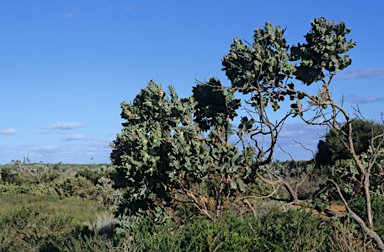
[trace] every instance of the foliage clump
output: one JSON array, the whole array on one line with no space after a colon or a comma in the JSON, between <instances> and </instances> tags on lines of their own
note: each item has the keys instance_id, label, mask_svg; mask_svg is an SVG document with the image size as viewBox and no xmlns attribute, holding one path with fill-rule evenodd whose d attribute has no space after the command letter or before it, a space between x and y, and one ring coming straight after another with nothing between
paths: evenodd
<instances>
[{"instance_id":1,"label":"foliage clump","mask_svg":"<svg viewBox=\"0 0 384 252\"><path fill-rule=\"evenodd\" d=\"M344 145L337 135L339 135L342 140L346 142L347 138L341 134L336 134L336 130L330 130L325 136L325 141L320 140L317 147L316 162L319 165L334 165L337 160L341 160L352 159L351 153L346 149ZM384 125L376 123L372 120L367 122L365 120L357 119L351 122L353 128L352 137L354 145L355 153L358 155L368 151L372 134L375 136L378 134L382 133L384 129ZM344 123L341 128L344 132L348 132L348 124ZM375 146L380 142L379 138L374 141ZM372 133L371 126L373 130Z\"/></svg>"},{"instance_id":2,"label":"foliage clump","mask_svg":"<svg viewBox=\"0 0 384 252\"><path fill-rule=\"evenodd\" d=\"M56 179L53 183L53 187L57 193L61 198L72 197L78 197L88 199L96 199L98 195L98 191L96 187L92 183L92 182L83 177L67 177L65 178L60 178Z\"/></svg>"},{"instance_id":3,"label":"foliage clump","mask_svg":"<svg viewBox=\"0 0 384 252\"><path fill-rule=\"evenodd\" d=\"M99 179L103 178L101 177L110 178L111 175L115 173L115 171L113 170L111 171L99 172L95 170L85 169L83 170L79 170L75 176L76 177L82 176L89 180L96 186L98 183Z\"/></svg>"}]
</instances>

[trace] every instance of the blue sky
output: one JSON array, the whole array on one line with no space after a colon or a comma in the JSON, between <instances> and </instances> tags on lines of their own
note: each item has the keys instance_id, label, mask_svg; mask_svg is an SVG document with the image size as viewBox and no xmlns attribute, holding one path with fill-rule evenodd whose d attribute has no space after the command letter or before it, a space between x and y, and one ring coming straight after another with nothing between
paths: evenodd
<instances>
[{"instance_id":1,"label":"blue sky","mask_svg":"<svg viewBox=\"0 0 384 252\"><path fill-rule=\"evenodd\" d=\"M353 29L347 38L357 40L357 46L348 53L353 61L351 66L339 74L330 87L334 100L339 101L344 94L344 107L351 115L355 112L351 107L358 103L363 115L368 119L380 120L380 112L384 112L384 68L383 57L384 1L348 1L291 1L176 1L70 0L40 0L36 1L0 1L0 8L0 98L0 165L28 156L32 162L54 163L58 162L83 164L96 163L110 163L110 143L121 130L120 102L130 102L151 79L165 88L172 84L180 98L190 96L196 79L201 81L208 80L211 76L219 78L224 85L230 85L222 69L221 60L228 52L234 37L251 41L256 27L262 28L267 21L287 29L285 37L290 45L304 42L304 36L310 29L311 20L321 17L337 22L341 20ZM297 118L287 120L280 135L279 144L297 160L309 160L312 154L299 146L292 138L316 152L319 135L325 132L325 127L307 126ZM291 158L278 149L274 156L281 161ZM319 86L307 87L302 85L303 90L316 94ZM276 121L282 114L275 113L270 117Z\"/></svg>"}]
</instances>

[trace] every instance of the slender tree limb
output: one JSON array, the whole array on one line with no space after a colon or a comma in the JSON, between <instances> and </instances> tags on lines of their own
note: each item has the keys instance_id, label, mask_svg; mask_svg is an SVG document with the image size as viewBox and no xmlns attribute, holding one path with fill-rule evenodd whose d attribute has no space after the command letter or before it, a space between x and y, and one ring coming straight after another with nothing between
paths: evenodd
<instances>
[{"instance_id":1,"label":"slender tree limb","mask_svg":"<svg viewBox=\"0 0 384 252\"><path fill-rule=\"evenodd\" d=\"M329 181L333 183L335 186L337 190L339 195L343 202L346 208L350 214L350 217L356 221L360 226L365 233L370 237L376 241L379 247L383 252L384 250L384 244L382 240L379 236L374 230L367 227L362 219L355 213L350 209L348 204L341 193L341 191L338 185L334 180L330 179Z\"/></svg>"}]
</instances>

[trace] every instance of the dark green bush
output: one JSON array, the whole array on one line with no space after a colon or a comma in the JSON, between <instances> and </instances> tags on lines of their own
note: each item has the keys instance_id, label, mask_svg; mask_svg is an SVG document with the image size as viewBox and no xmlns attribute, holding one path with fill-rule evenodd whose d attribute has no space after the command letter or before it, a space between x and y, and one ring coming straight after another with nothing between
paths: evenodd
<instances>
[{"instance_id":1,"label":"dark green bush","mask_svg":"<svg viewBox=\"0 0 384 252\"><path fill-rule=\"evenodd\" d=\"M371 202L373 214L373 229L380 237L384 237L384 197L383 197L376 195L372 195L371 198ZM366 207L366 198L363 196L359 195L349 201L349 206L358 216L362 217L368 227L368 225Z\"/></svg>"},{"instance_id":2,"label":"dark green bush","mask_svg":"<svg viewBox=\"0 0 384 252\"><path fill-rule=\"evenodd\" d=\"M10 195L18 195L22 194L37 195L55 195L57 194L55 190L49 185L44 183L40 184L32 184L24 183L20 185L15 184L7 182L0 185L0 192L1 194Z\"/></svg>"},{"instance_id":3,"label":"dark green bush","mask_svg":"<svg viewBox=\"0 0 384 252\"><path fill-rule=\"evenodd\" d=\"M53 243L54 248L58 251L73 252L80 252L84 251L85 252L91 251L106 252L111 250L107 247L109 243L107 241L103 241L96 235L91 235L83 237L79 234L78 237L68 236L65 241L64 241L60 243Z\"/></svg>"},{"instance_id":4,"label":"dark green bush","mask_svg":"<svg viewBox=\"0 0 384 252\"><path fill-rule=\"evenodd\" d=\"M75 234L76 228L71 224L72 220L72 216L61 216L52 214L53 211L43 206L38 206L36 207L24 207L20 210L8 212L8 213L1 216L0 223L0 251L56 251L49 245L51 241L59 242L65 239L65 236ZM40 250L44 247L47 249Z\"/></svg>"},{"instance_id":5,"label":"dark green bush","mask_svg":"<svg viewBox=\"0 0 384 252\"><path fill-rule=\"evenodd\" d=\"M178 226L173 223L169 222L165 225L155 225L153 221L149 220L148 221L142 220L140 227L135 227L130 234L133 238L133 242L132 247L138 248L138 251L261 251L265 249L264 244L258 237L252 227L257 226L258 219L247 216L242 221L233 217L224 219L220 222L212 222L206 219L197 218L189 221L183 226Z\"/></svg>"},{"instance_id":6,"label":"dark green bush","mask_svg":"<svg viewBox=\"0 0 384 252\"><path fill-rule=\"evenodd\" d=\"M292 209L284 213L277 215L271 214L261 220L260 224L257 228L259 236L267 243L269 248L273 248L277 251L324 251L327 247L326 241L328 237L328 225L323 225L324 220L319 217L317 217L312 214L312 210L306 212L302 206L301 210Z\"/></svg>"},{"instance_id":7,"label":"dark green bush","mask_svg":"<svg viewBox=\"0 0 384 252\"><path fill-rule=\"evenodd\" d=\"M133 247L140 245L139 251L328 251L329 247L328 242L331 238L330 227L323 219L312 215L312 211L308 212L304 210L290 210L285 213L273 213L263 218L249 216L245 216L242 220L232 217L228 218L224 218L217 222L213 222L206 219L197 218L187 222L181 227L169 222L165 225L155 225L151 220L147 221L141 220L141 227L136 227L128 234L133 237L134 241Z\"/></svg>"},{"instance_id":8,"label":"dark green bush","mask_svg":"<svg viewBox=\"0 0 384 252\"><path fill-rule=\"evenodd\" d=\"M11 168L4 168L2 169L1 170L1 176L2 182L7 182L18 185L27 184L34 184L38 183L38 181L35 177L27 175L19 175L16 171L15 173L15 169Z\"/></svg>"},{"instance_id":9,"label":"dark green bush","mask_svg":"<svg viewBox=\"0 0 384 252\"><path fill-rule=\"evenodd\" d=\"M214 251L215 249L221 251L258 251L263 247L264 243L258 238L256 232L251 228L257 226L258 219L248 216L247 216L242 220L233 217L227 218L222 223L213 223L206 220L193 223L186 226L184 239L183 239L181 244L183 248L193 247L193 251L199 248L203 248L204 251Z\"/></svg>"},{"instance_id":10,"label":"dark green bush","mask_svg":"<svg viewBox=\"0 0 384 252\"><path fill-rule=\"evenodd\" d=\"M52 182L52 186L53 186L57 193L61 198L70 197L77 197L89 199L97 199L98 193L98 191L95 185L90 181L83 177L69 177L71 176L63 178L61 177L56 179Z\"/></svg>"},{"instance_id":11,"label":"dark green bush","mask_svg":"<svg viewBox=\"0 0 384 252\"><path fill-rule=\"evenodd\" d=\"M109 173L107 172L103 172L99 173L99 172L87 169L83 169L85 170L79 170L75 176L76 177L82 176L83 177L89 180L95 185L97 184L99 179L102 177L109 177Z\"/></svg>"},{"instance_id":12,"label":"dark green bush","mask_svg":"<svg viewBox=\"0 0 384 252\"><path fill-rule=\"evenodd\" d=\"M127 188L128 186L126 178L125 179L126 173L121 169L117 169L119 170L114 170L110 172L110 178L114 183L113 188L116 189L123 188Z\"/></svg>"},{"instance_id":13,"label":"dark green bush","mask_svg":"<svg viewBox=\"0 0 384 252\"><path fill-rule=\"evenodd\" d=\"M49 182L47 183L54 181L56 179L61 177L61 174L59 173L50 173L47 177L45 182Z\"/></svg>"},{"instance_id":14,"label":"dark green bush","mask_svg":"<svg viewBox=\"0 0 384 252\"><path fill-rule=\"evenodd\" d=\"M326 141L320 140L318 144L318 148L316 156L316 162L318 165L333 164L338 160L343 159L343 160L352 158L352 156L348 150L340 140L334 131L329 131L326 135ZM364 152L367 152L372 136L371 127L370 129L369 123L373 124L372 125L373 131L373 135L375 136L383 132L384 128L384 125L376 123L371 119L368 123L363 120L357 119L352 121L352 137L354 144L354 148L357 155L359 155ZM341 128L343 131L348 132L348 125L344 124ZM380 139L376 139L374 143L376 147ZM343 135L340 137L345 141L348 139Z\"/></svg>"}]
</instances>

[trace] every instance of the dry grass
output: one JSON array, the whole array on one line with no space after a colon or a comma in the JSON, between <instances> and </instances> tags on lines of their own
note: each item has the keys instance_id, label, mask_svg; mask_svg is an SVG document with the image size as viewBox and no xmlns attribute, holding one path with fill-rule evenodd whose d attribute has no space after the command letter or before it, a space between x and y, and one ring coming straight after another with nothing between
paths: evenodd
<instances>
[{"instance_id":1,"label":"dry grass","mask_svg":"<svg viewBox=\"0 0 384 252\"><path fill-rule=\"evenodd\" d=\"M56 213L60 215L69 215L74 217L74 221L83 221L96 219L98 215L103 213L105 210L101 205L94 201L76 198L66 198L61 200L59 196L38 196L23 194L19 195L0 195L0 202L3 202L0 206L0 216L4 214L9 211L13 211L20 210L23 206L28 207L32 207L40 205L46 206L47 208L52 210Z\"/></svg>"},{"instance_id":2,"label":"dry grass","mask_svg":"<svg viewBox=\"0 0 384 252\"><path fill-rule=\"evenodd\" d=\"M253 206L257 213L258 217L262 218L272 213L273 212L280 210L284 210L281 203L274 200L264 199L262 200L261 200L254 202Z\"/></svg>"},{"instance_id":3,"label":"dry grass","mask_svg":"<svg viewBox=\"0 0 384 252\"><path fill-rule=\"evenodd\" d=\"M115 226L117 223L117 221L112 213L108 211L106 211L99 214L97 214L97 218L93 221L89 221L83 222L83 225L87 226L90 230L95 230L97 231L99 235L106 235L111 238L114 234Z\"/></svg>"},{"instance_id":4,"label":"dry grass","mask_svg":"<svg viewBox=\"0 0 384 252\"><path fill-rule=\"evenodd\" d=\"M309 175L304 178L305 179L297 177L287 178L287 180L295 191L296 191L299 198L300 199L305 199L312 198L315 193L319 190L319 185L325 182L326 182L327 178L325 177L320 177L316 175L309 176ZM284 192L283 192L286 196L288 193L285 188L283 188Z\"/></svg>"},{"instance_id":5,"label":"dry grass","mask_svg":"<svg viewBox=\"0 0 384 252\"><path fill-rule=\"evenodd\" d=\"M331 228L333 229L333 239L328 243L332 250L332 251L351 252L379 251L379 249L373 247L372 240L367 238L367 236L353 227L352 223L348 222L343 224L337 221L333 221L331 224Z\"/></svg>"}]
</instances>

